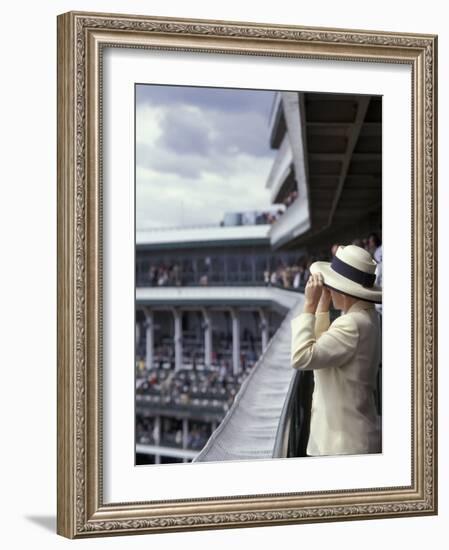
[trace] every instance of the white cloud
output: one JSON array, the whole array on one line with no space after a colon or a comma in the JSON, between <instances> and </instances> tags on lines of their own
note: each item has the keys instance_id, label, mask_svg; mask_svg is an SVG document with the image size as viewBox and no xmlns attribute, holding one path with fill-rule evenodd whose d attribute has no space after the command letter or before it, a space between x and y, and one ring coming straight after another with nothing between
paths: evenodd
<instances>
[{"instance_id":1,"label":"white cloud","mask_svg":"<svg viewBox=\"0 0 449 550\"><path fill-rule=\"evenodd\" d=\"M235 160L235 175L231 178L212 172L203 172L200 178L191 179L174 174L155 171L138 166L136 176L136 223L138 228L163 227L174 227L187 225L218 224L223 218L225 212L263 209L269 206L269 194L263 185L272 162L268 159L260 158L254 159L245 155L239 155Z\"/></svg>"},{"instance_id":2,"label":"white cloud","mask_svg":"<svg viewBox=\"0 0 449 550\"><path fill-rule=\"evenodd\" d=\"M225 104L222 112L185 104L154 105L144 102L136 107L136 153L137 158L136 175L136 223L138 228L167 227L190 225L217 224L222 220L225 212L264 209L271 205L265 183L273 161L274 153L268 146L269 135L266 121L262 113L241 111L226 112Z\"/></svg>"}]
</instances>

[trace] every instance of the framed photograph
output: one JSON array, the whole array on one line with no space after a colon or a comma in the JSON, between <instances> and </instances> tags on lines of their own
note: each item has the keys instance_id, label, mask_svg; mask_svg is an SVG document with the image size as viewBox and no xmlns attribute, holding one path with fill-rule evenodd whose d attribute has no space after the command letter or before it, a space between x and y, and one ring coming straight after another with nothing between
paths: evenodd
<instances>
[{"instance_id":1,"label":"framed photograph","mask_svg":"<svg viewBox=\"0 0 449 550\"><path fill-rule=\"evenodd\" d=\"M70 538L437 514L437 36L431 35L127 15L72 12L58 16L58 486L57 533Z\"/></svg>"}]
</instances>

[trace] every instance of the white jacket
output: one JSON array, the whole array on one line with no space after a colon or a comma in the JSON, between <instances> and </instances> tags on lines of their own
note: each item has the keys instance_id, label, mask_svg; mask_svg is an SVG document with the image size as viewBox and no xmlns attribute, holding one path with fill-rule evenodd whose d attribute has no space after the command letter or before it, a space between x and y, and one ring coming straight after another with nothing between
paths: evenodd
<instances>
[{"instance_id":1,"label":"white jacket","mask_svg":"<svg viewBox=\"0 0 449 550\"><path fill-rule=\"evenodd\" d=\"M292 335L291 364L293 368L306 370L313 369L315 385L312 402L310 435L307 450L308 455L326 455L376 453L381 452L381 435L374 395L378 369L381 358L380 331L378 314L373 304L360 300L350 307L348 311L330 324L329 313L302 313L291 320Z\"/></svg>"}]
</instances>

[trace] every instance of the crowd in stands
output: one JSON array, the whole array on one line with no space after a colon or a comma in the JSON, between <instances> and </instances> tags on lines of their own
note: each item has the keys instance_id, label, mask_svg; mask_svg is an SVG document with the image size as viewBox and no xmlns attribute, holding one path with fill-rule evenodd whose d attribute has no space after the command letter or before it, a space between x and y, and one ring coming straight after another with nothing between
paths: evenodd
<instances>
[{"instance_id":1,"label":"crowd in stands","mask_svg":"<svg viewBox=\"0 0 449 550\"><path fill-rule=\"evenodd\" d=\"M197 407L227 411L231 404L240 385L249 373L256 361L245 361L242 353L242 364L239 374L234 375L228 361L222 360L219 365L208 368L183 368L176 371L172 368L153 368L149 370L139 368L136 387L137 395L153 396L152 403L167 406L180 406L187 405Z\"/></svg>"},{"instance_id":2,"label":"crowd in stands","mask_svg":"<svg viewBox=\"0 0 449 550\"><path fill-rule=\"evenodd\" d=\"M183 368L177 371L155 367L150 369L138 368L136 387L137 400L141 396L155 408L166 409L169 414L186 407L199 411L204 410L218 414L222 419L232 403L241 385L254 365L253 362L243 361L240 373L234 376L227 361L221 361L220 366L201 370ZM154 417L144 417L137 415L136 434L137 442L144 444L154 444L159 441L159 445L182 447L182 424L175 418L163 418L163 424L159 435L154 432L157 427L154 421ZM187 449L199 450L203 447L211 433L210 424L189 421L189 427Z\"/></svg>"},{"instance_id":3,"label":"crowd in stands","mask_svg":"<svg viewBox=\"0 0 449 550\"><path fill-rule=\"evenodd\" d=\"M212 350L211 359L212 365L215 369L223 368L229 369L232 355L232 334L215 330L215 337L219 343L216 350ZM261 352L261 338L256 339L251 330L244 328L242 332L240 362L243 369L248 365L254 364ZM198 368L202 365L204 356L204 343L196 338L190 338L183 336L183 362L195 371ZM165 368L174 368L175 360L174 348L172 344L172 337L166 336L154 347L153 356L153 362L154 366L160 369ZM144 339L140 339L137 345L136 353L138 363L143 370L146 351Z\"/></svg>"},{"instance_id":4,"label":"crowd in stands","mask_svg":"<svg viewBox=\"0 0 449 550\"><path fill-rule=\"evenodd\" d=\"M191 259L192 264L187 271L183 271L179 263L175 262L171 263L162 262L151 264L148 269L147 274L140 275L138 284L153 286L184 286L190 284L204 286L212 284L226 284L223 271L212 272L212 259L209 255L198 260ZM256 280L250 282L255 285L262 284L302 291L308 278L310 264L317 260L330 260L334 252L330 250L324 250L312 255L302 255L296 261L286 262L278 259L274 256L270 258L270 263L277 261L277 267L274 269L256 272L255 276ZM373 233L364 238L357 238L351 243L362 247L369 251L377 262L381 264L381 241L377 234ZM198 267L198 272L194 271L193 266L194 261L200 262L201 266ZM336 250L336 244L331 248ZM245 278L245 272L240 275ZM244 284L249 284L247 279Z\"/></svg>"},{"instance_id":5,"label":"crowd in stands","mask_svg":"<svg viewBox=\"0 0 449 550\"><path fill-rule=\"evenodd\" d=\"M181 286L182 282L181 279L180 266L176 263L168 265L164 263L157 265L150 265L148 272L148 282L150 286Z\"/></svg>"},{"instance_id":6,"label":"crowd in stands","mask_svg":"<svg viewBox=\"0 0 449 550\"><path fill-rule=\"evenodd\" d=\"M192 285L207 286L211 284L231 284L225 280L225 274L222 269L213 271L212 264L212 258L209 256L200 259L201 266L194 270L193 263L195 259L190 259L190 265L184 265L184 271L181 267L179 263L157 262L150 265L146 273L138 274L138 285L157 287L168 286L183 286ZM247 284L263 284L263 276L262 272L256 272L255 280L250 280L253 275L251 271L246 273L240 273L241 282ZM233 280L233 284L238 284L239 273L232 273ZM272 257L270 261L275 261ZM248 282L248 275L250 278Z\"/></svg>"},{"instance_id":7,"label":"crowd in stands","mask_svg":"<svg viewBox=\"0 0 449 550\"><path fill-rule=\"evenodd\" d=\"M274 213L266 212L259 214L256 218L256 224L272 224L278 220L296 200L298 197L298 190L294 190L289 192L285 198L282 203L285 207L284 209L280 208Z\"/></svg>"},{"instance_id":8,"label":"crowd in stands","mask_svg":"<svg viewBox=\"0 0 449 550\"><path fill-rule=\"evenodd\" d=\"M278 209L275 213L271 212L262 212L256 216L256 225L272 224L279 219L279 217L283 214L283 210L282 209Z\"/></svg>"},{"instance_id":9,"label":"crowd in stands","mask_svg":"<svg viewBox=\"0 0 449 550\"><path fill-rule=\"evenodd\" d=\"M298 263L291 265L285 265L284 263L280 263L276 269L272 271L266 270L264 273L264 281L266 286L274 286L288 289L303 290L309 274L309 267L312 262L309 260L305 260L301 259Z\"/></svg>"},{"instance_id":10,"label":"crowd in stands","mask_svg":"<svg viewBox=\"0 0 449 550\"><path fill-rule=\"evenodd\" d=\"M142 417L137 418L136 427L136 439L138 443L146 445L153 445L158 443L163 446L176 447L182 448L183 444L182 428L182 424L180 420L173 418L164 417L158 427L154 417ZM211 426L209 423L194 421L190 420L187 438L187 449L192 450L201 450L204 446L211 433Z\"/></svg>"}]
</instances>

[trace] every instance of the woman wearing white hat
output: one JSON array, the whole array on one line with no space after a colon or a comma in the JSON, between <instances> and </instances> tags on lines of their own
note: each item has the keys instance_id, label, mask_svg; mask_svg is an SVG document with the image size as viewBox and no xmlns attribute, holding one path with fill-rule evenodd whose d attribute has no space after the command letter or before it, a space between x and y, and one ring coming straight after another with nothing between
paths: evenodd
<instances>
[{"instance_id":1,"label":"woman wearing white hat","mask_svg":"<svg viewBox=\"0 0 449 550\"><path fill-rule=\"evenodd\" d=\"M313 370L315 385L313 394L310 433L307 451L308 456L327 455L381 453L381 435L374 394L381 355L379 318L374 304L382 302L382 289L374 285L376 263L367 251L357 246L339 246L332 262L314 262L310 268L311 274L305 289L305 300L303 312L291 320L292 335L291 362L293 369ZM343 311L341 315L330 325L329 308L331 298L335 308Z\"/></svg>"}]
</instances>

